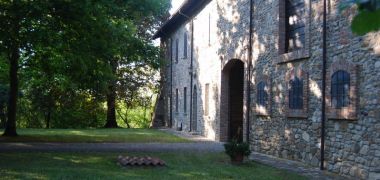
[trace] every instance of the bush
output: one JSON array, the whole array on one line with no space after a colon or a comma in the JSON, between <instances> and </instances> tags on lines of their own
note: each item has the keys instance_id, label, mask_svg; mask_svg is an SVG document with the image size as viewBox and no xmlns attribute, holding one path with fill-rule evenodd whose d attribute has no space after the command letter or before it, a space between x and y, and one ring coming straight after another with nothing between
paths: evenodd
<instances>
[{"instance_id":1,"label":"bush","mask_svg":"<svg viewBox=\"0 0 380 180\"><path fill-rule=\"evenodd\" d=\"M240 155L247 156L251 154L250 147L249 149L249 144L244 142L240 143L236 140L233 140L225 144L224 145L225 151L227 155L228 155L232 158L234 158L238 155Z\"/></svg>"}]
</instances>

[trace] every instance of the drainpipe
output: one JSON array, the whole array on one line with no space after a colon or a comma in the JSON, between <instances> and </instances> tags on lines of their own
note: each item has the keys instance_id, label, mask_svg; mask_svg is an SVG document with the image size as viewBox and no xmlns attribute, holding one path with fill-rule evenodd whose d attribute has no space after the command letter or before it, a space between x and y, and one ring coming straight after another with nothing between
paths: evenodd
<instances>
[{"instance_id":1,"label":"drainpipe","mask_svg":"<svg viewBox=\"0 0 380 180\"><path fill-rule=\"evenodd\" d=\"M192 131L192 127L193 105L193 72L193 58L194 40L194 23L192 19L191 21L191 50L190 59L191 63L190 64L190 108L190 122L189 120L190 127L190 131Z\"/></svg>"},{"instance_id":2,"label":"drainpipe","mask_svg":"<svg viewBox=\"0 0 380 180\"><path fill-rule=\"evenodd\" d=\"M250 21L249 30L249 37L248 62L248 67L247 90L247 108L246 115L247 119L246 130L246 140L249 144L250 122L250 118L251 100L251 96L250 98L251 90L251 74L252 58L252 54L253 50L252 46L253 26L253 0L250 0L250 18L249 23Z\"/></svg>"},{"instance_id":3,"label":"drainpipe","mask_svg":"<svg viewBox=\"0 0 380 180\"><path fill-rule=\"evenodd\" d=\"M169 125L171 129L173 126L173 117L172 113L173 109L172 105L173 103L173 40L174 39L170 38L170 56L171 60L170 67L170 78L171 76L170 81L170 125Z\"/></svg>"},{"instance_id":4,"label":"drainpipe","mask_svg":"<svg viewBox=\"0 0 380 180\"><path fill-rule=\"evenodd\" d=\"M327 34L327 4L327 0L323 0L323 9L324 7L323 14L323 56L322 75L322 106L321 125L321 151L320 157L321 155L320 169L324 171L325 149L325 122L326 114L325 110L326 104L326 77L327 57L327 48L326 44Z\"/></svg>"}]
</instances>

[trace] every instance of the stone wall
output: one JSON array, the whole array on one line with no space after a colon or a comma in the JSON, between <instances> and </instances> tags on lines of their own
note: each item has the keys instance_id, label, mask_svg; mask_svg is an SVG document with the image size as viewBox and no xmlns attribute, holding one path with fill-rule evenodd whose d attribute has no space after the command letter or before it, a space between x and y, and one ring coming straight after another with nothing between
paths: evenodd
<instances>
[{"instance_id":1,"label":"stone wall","mask_svg":"<svg viewBox=\"0 0 380 180\"><path fill-rule=\"evenodd\" d=\"M322 1L310 0L310 4L309 35L309 54L305 57L292 59L293 54L287 55L284 63L284 55L278 53L279 42L281 31L279 27L280 22L279 15L280 1L255 1L254 28L255 36L254 45L254 76L269 75L273 82L272 90L273 96L271 114L267 116L259 116L253 115L252 119L251 144L254 151L260 152L284 158L301 161L314 166L318 166L320 162L321 107L322 81L322 18L323 6ZM379 178L379 158L377 153L379 149L379 133L380 119L378 111L379 107L379 77L378 68L372 68L380 59L376 54L377 44L367 38L372 37L378 37L377 33L372 33L368 36L360 37L353 35L350 29L350 22L355 14L355 10L351 9L340 14L338 7L339 0L329 1L328 22L328 64L329 70L337 61L344 65L351 64L359 67L357 72L351 71L351 83L350 87L353 94L349 96L352 107L349 111L356 115L354 119L351 115L346 118L327 117L326 126L326 158L324 164L328 170L343 175L363 179L374 179ZM287 116L287 108L286 97L288 92L285 80L286 73L293 68L300 68L308 73L307 117L303 118L292 118ZM255 107L255 91L251 93L252 107ZM326 95L330 95L329 88L331 81L327 81ZM328 105L326 111L330 113L332 107ZM252 82L253 90L257 82ZM328 76L332 76L329 71ZM327 103L331 102L327 98Z\"/></svg>"},{"instance_id":2,"label":"stone wall","mask_svg":"<svg viewBox=\"0 0 380 180\"><path fill-rule=\"evenodd\" d=\"M316 167L320 165L321 132L322 84L322 27L323 1L315 0L305 0L305 12L306 36L305 47L299 51L287 53L282 50L284 30L281 26L283 22L283 7L282 0L254 0L253 27L253 62L251 82L250 132L249 136L252 150L258 152L303 162ZM350 30L350 22L357 11L353 8L339 13L338 6L340 0L329 0L328 5L328 26L327 43L328 47L327 56L328 76L326 95L330 94L329 90L332 70L344 69L342 64L352 64L354 68L349 70L353 82L350 86L350 109L347 109L349 116L336 116L326 116L325 166L328 170L345 176L363 179L380 179L380 53L380 32L369 34L365 36L355 36ZM182 123L184 130L189 130L190 117L183 112L182 92L185 86L188 90L188 104L190 102L190 75L194 78L193 86L197 88L197 131L211 139L224 140L228 131L228 111L225 107L227 103L223 70L233 60L241 60L245 67L244 91L243 98L246 103L247 72L249 39L249 0L216 0L207 5L205 9L194 18L194 69L190 73L190 49L188 49L188 58L182 59L182 41L184 32L188 32L190 44L190 26L188 22L171 35L171 39L180 39L180 58L178 64L173 63L173 110L174 128ZM301 71L304 84L304 110L290 113L287 102L289 86L288 81L291 73L296 74ZM265 113L258 113L256 105L256 86L263 79L259 78L264 76L269 85L269 102ZM175 113L175 91L178 87L180 93L180 113ZM205 89L207 83L209 88L209 114L205 116ZM332 113L331 101L327 99L327 107L326 112ZM169 78L164 77L165 81L166 92L169 92ZM244 106L244 127L247 121L245 115L248 107ZM168 62L165 72L166 76L170 75ZM169 102L167 93L165 102Z\"/></svg>"}]
</instances>

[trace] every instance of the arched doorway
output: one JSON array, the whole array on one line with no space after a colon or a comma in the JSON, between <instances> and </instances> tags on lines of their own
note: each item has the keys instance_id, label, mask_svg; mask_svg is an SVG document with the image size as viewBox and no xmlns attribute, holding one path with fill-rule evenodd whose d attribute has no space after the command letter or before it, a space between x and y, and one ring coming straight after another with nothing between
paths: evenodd
<instances>
[{"instance_id":1,"label":"arched doorway","mask_svg":"<svg viewBox=\"0 0 380 180\"><path fill-rule=\"evenodd\" d=\"M225 66L222 72L222 79L221 86L222 84L221 95L221 108L220 141L226 141L235 139L241 142L243 139L243 111L244 89L244 63L240 60L230 60Z\"/></svg>"}]
</instances>

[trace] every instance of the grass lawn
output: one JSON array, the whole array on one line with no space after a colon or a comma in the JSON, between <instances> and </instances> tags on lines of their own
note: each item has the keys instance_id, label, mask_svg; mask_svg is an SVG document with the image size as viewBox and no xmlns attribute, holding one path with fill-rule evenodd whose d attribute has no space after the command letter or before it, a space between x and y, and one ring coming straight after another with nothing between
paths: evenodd
<instances>
[{"instance_id":1,"label":"grass lawn","mask_svg":"<svg viewBox=\"0 0 380 180\"><path fill-rule=\"evenodd\" d=\"M12 137L12 138L0 136L0 142L59 142L70 143L68 142L76 143L83 142L90 143L113 142L135 143L139 142L139 143L162 142L169 143L188 142L188 140L157 130L153 129L123 129L118 129L18 129L17 131L19 135L18 137ZM3 130L0 131L2 134Z\"/></svg>"},{"instance_id":2,"label":"grass lawn","mask_svg":"<svg viewBox=\"0 0 380 180\"><path fill-rule=\"evenodd\" d=\"M119 154L111 153L74 154L62 153L12 153L0 154L0 175L1 179L277 179L289 179L294 180L307 178L292 173L252 162L238 166L231 165L227 156L223 153L203 153L197 154L179 153L166 153L128 154L129 156L134 155L159 157L167 163L167 167L143 167L123 168L116 164L116 159Z\"/></svg>"}]
</instances>

